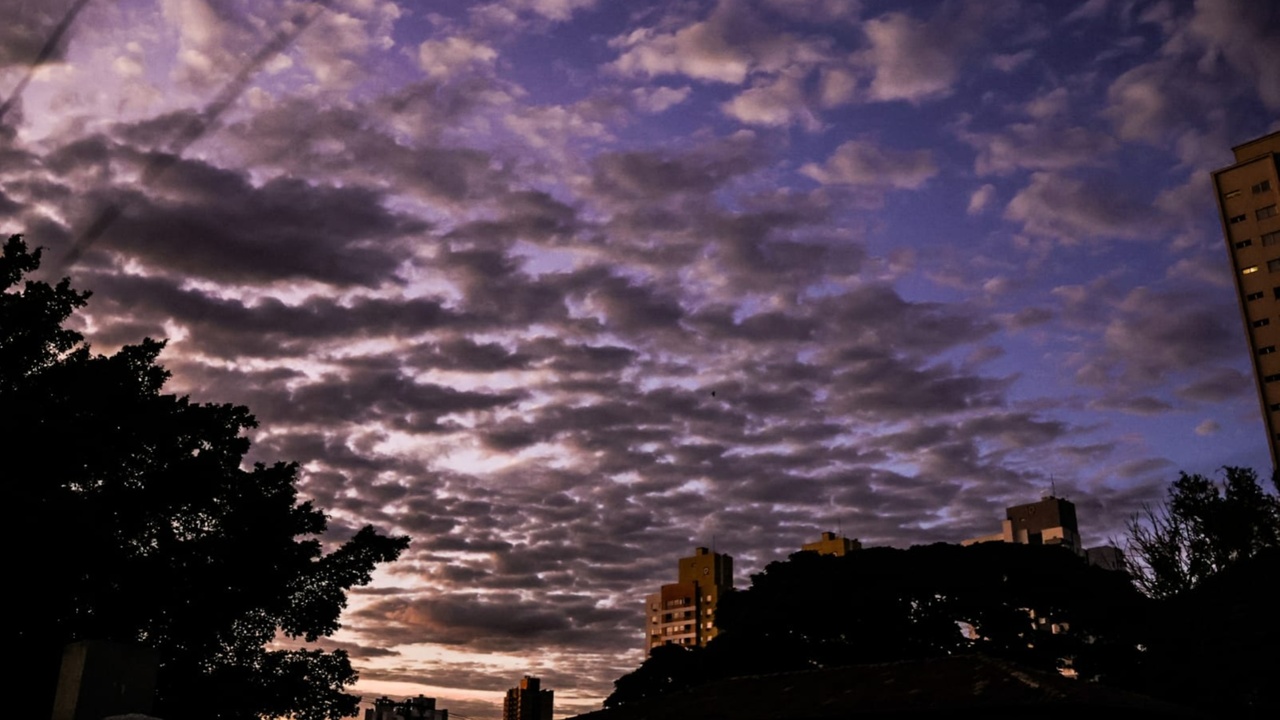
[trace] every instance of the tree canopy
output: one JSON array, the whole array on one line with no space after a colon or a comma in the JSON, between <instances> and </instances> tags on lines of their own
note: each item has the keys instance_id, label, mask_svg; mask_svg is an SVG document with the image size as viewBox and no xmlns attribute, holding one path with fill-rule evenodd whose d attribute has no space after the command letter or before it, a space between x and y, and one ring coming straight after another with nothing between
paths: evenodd
<instances>
[{"instance_id":1,"label":"tree canopy","mask_svg":"<svg viewBox=\"0 0 1280 720\"><path fill-rule=\"evenodd\" d=\"M1129 571L1138 587L1153 598L1173 597L1199 585L1207 579L1269 548L1280 548L1280 497L1267 493L1260 483L1256 472L1250 468L1224 467L1221 485L1202 475L1182 473L1169 489L1166 499L1156 506L1150 506L1128 523L1129 540L1126 556Z\"/></svg>"},{"instance_id":2,"label":"tree canopy","mask_svg":"<svg viewBox=\"0 0 1280 720\"><path fill-rule=\"evenodd\" d=\"M717 609L720 632L705 648L658 647L636 671L618 679L605 707L618 707L734 677L978 653L1039 670L1071 669L1078 677L1198 709L1213 717L1276 717L1280 707L1280 663L1275 652L1280 633L1270 619L1276 602L1271 587L1280 573L1280 503L1261 486L1252 469L1224 468L1222 482L1184 473L1170 486L1166 502L1130 523L1129 572L1104 571L1060 547L991 543L965 547L942 544L901 549L869 548L839 558L799 552L753 576L750 588L726 594Z\"/></svg>"},{"instance_id":3,"label":"tree canopy","mask_svg":"<svg viewBox=\"0 0 1280 720\"><path fill-rule=\"evenodd\" d=\"M752 577L751 588L726 595L717 611L721 633L705 648L658 648L637 671L618 680L605 706L612 707L723 678L859 664L944 657L976 652L1052 672L1067 663L1085 678L1103 677L1136 651L1126 629L1147 603L1123 574L1092 567L1064 548L993 543L968 547L940 544L907 549L871 548L839 557L800 552Z\"/></svg>"},{"instance_id":4,"label":"tree canopy","mask_svg":"<svg viewBox=\"0 0 1280 720\"><path fill-rule=\"evenodd\" d=\"M408 538L387 536L368 526L326 552L327 515L297 497L298 464L281 462L243 467L249 442L243 433L257 424L247 407L200 403L162 392L169 375L156 361L164 345L148 338L108 356L95 354L65 321L89 299L64 279L55 285L23 278L39 267L40 250L29 252L20 235L5 243L0 269L0 429L13 538L25 547L12 553L10 602L17 608L4 633L13 656L21 659L12 686L25 688L17 715L47 718L63 645L81 639L115 640L153 647L160 657L155 714L184 719L290 716L309 720L353 714L359 699L344 692L356 676L344 651L269 649L278 634L311 642L336 631L349 588L369 583L375 565L393 560L407 547Z\"/></svg>"}]
</instances>

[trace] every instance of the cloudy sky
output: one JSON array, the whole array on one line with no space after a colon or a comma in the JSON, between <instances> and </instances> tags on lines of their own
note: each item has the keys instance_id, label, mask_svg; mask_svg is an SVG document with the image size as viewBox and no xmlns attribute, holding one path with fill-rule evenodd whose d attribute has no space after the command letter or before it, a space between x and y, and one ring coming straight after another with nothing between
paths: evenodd
<instances>
[{"instance_id":1,"label":"cloudy sky","mask_svg":"<svg viewBox=\"0 0 1280 720\"><path fill-rule=\"evenodd\" d=\"M840 0L331 0L0 0L0 230L46 248L46 273L95 292L79 324L99 352L148 336L166 339L172 389L200 400L248 404L260 420L253 458L303 462L303 492L331 511L337 537L364 523L413 536L411 550L354 599L338 644L353 652L365 694L434 694L457 714L491 718L500 692L526 672L542 675L564 713L591 707L642 657L641 595L674 576L674 561L701 543L735 555L741 578L829 529L896 547L994 532L1004 505L1037 499L1052 486L1078 504L1086 543L1103 543L1142 502L1158 497L1179 469L1208 473L1227 463L1267 468L1267 446L1208 178L1239 143L1280 128L1280 9L1260 0L1031 2ZM64 29L46 64L26 77L46 41Z\"/></svg>"}]
</instances>

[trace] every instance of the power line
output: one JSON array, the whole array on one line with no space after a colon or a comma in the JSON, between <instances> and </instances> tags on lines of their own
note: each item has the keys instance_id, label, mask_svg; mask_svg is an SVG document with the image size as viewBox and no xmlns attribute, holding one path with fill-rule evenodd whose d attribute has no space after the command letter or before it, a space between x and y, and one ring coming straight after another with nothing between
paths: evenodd
<instances>
[{"instance_id":1,"label":"power line","mask_svg":"<svg viewBox=\"0 0 1280 720\"><path fill-rule=\"evenodd\" d=\"M206 134L218 119L239 97L247 88L251 80L266 62L287 48L322 14L332 5L333 0L314 0L307 8L299 11L291 19L288 27L279 31L253 56L200 113L187 122L174 136L164 152L153 156L144 169L140 182L143 187L149 187L177 162L188 147ZM64 268L76 262L91 245L98 240L123 213L129 203L126 199L106 207L72 245L60 260L60 266Z\"/></svg>"},{"instance_id":2,"label":"power line","mask_svg":"<svg viewBox=\"0 0 1280 720\"><path fill-rule=\"evenodd\" d=\"M52 33L35 58L28 66L27 70L19 81L10 95L0 106L0 119L1 121L21 95L33 77L37 69L52 57L63 37L78 15L91 0L77 0L68 9L62 20L55 26Z\"/></svg>"}]
</instances>

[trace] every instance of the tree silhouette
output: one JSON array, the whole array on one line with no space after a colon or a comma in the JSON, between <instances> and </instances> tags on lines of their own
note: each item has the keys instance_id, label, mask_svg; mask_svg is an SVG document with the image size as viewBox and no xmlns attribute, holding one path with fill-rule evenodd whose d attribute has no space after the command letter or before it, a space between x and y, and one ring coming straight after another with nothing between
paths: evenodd
<instances>
[{"instance_id":1,"label":"tree silhouette","mask_svg":"<svg viewBox=\"0 0 1280 720\"><path fill-rule=\"evenodd\" d=\"M393 560L407 547L408 538L384 536L367 526L327 552L320 539L328 524L324 513L296 497L297 464L241 466L250 443L241 433L257 424L247 408L228 404L202 404L161 392L169 374L155 361L164 344L148 339L107 356L92 354L80 335L63 324L89 298L64 279L56 285L22 279L40 266L40 251L28 252L20 235L5 243L0 271L0 467L9 493L11 552L10 616L4 634L11 657L21 659L9 676L10 687L22 688L17 716L48 717L62 646L74 640L99 638L154 647L160 658L155 712L162 717L192 719L291 716L306 720L331 719L354 713L359 699L344 692L356 676L344 651L268 649L277 634L312 641L336 631L349 588L369 583L375 565Z\"/></svg>"},{"instance_id":2,"label":"tree silhouette","mask_svg":"<svg viewBox=\"0 0 1280 720\"><path fill-rule=\"evenodd\" d=\"M1249 468L1224 467L1221 487L1203 475L1182 473L1169 489L1167 499L1159 505L1147 507L1128 522L1127 568L1141 591L1155 598L1173 597L1201 584L1208 578L1268 548L1280 548L1280 498L1268 494L1260 484L1256 472Z\"/></svg>"},{"instance_id":3,"label":"tree silhouette","mask_svg":"<svg viewBox=\"0 0 1280 720\"><path fill-rule=\"evenodd\" d=\"M606 707L614 707L725 678L872 663L926 659L978 653L1053 672L1069 664L1081 677L1102 680L1133 663L1139 643L1128 629L1151 603L1137 592L1124 574L1092 567L1064 548L993 543L967 547L943 544L900 549L872 548L838 557L801 551L753 576L750 588L725 595L717 609L720 634L704 648L668 652L658 647L638 670L617 680Z\"/></svg>"}]
</instances>

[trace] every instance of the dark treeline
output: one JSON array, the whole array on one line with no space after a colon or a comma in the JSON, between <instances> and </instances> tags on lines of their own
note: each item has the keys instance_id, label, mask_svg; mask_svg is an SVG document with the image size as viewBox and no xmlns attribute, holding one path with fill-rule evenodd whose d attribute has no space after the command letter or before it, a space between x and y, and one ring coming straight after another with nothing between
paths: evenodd
<instances>
[{"instance_id":1,"label":"dark treeline","mask_svg":"<svg viewBox=\"0 0 1280 720\"><path fill-rule=\"evenodd\" d=\"M801 552L754 575L749 589L728 594L718 607L720 634L704 648L661 646L635 671L617 680L605 707L620 706L728 678L863 664L980 654L1042 671L1066 671L1087 682L1139 693L1222 717L1277 717L1280 701L1275 579L1280 578L1280 508L1274 496L1263 492L1252 472L1232 468L1222 490L1201 476L1185 476L1171 488L1169 501L1148 513L1174 523L1178 533L1134 519L1163 543L1133 549L1132 566L1148 583L1135 583L1130 573L1091 566L1066 548L992 543L966 547L938 544L907 549L871 548L840 557ZM1181 587L1155 595L1138 587L1170 587L1169 573L1180 573ZM1217 558L1217 566L1206 569L1204 557ZM1185 568L1194 565L1201 574L1191 579Z\"/></svg>"},{"instance_id":2,"label":"dark treeline","mask_svg":"<svg viewBox=\"0 0 1280 720\"><path fill-rule=\"evenodd\" d=\"M6 672L10 715L27 718L50 718L64 645L80 641L106 641L155 653L154 715L185 720L233 720L267 717L332 720L354 714L359 699L345 691L357 678L345 651L270 648L279 635L310 642L336 631L349 588L369 583L375 565L395 559L407 547L407 538L386 536L369 527L326 539L327 515L297 497L298 464L281 462L244 467L249 442L243 433L257 424L247 408L228 404L201 404L162 391L169 375L156 361L164 344L146 338L109 356L92 353L78 332L64 326L69 316L89 299L64 280L56 285L23 279L39 267L40 255L13 236L0 253L0 472L6 489L7 525L13 546L9 555L9 621L0 637L12 660Z\"/></svg>"}]
</instances>

